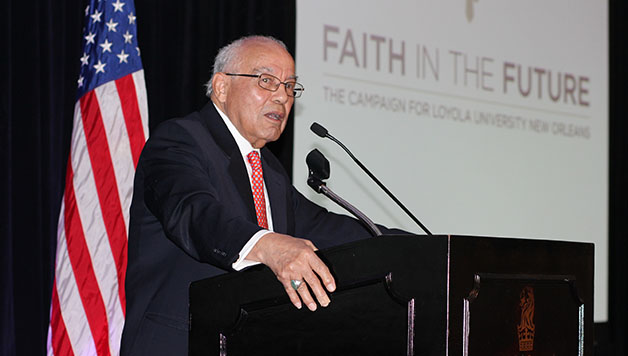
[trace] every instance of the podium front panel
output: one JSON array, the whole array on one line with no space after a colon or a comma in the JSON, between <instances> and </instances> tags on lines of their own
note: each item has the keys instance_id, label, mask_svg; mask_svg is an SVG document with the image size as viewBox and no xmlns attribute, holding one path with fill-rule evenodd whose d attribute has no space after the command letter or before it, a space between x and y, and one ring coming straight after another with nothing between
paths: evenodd
<instances>
[{"instance_id":1,"label":"podium front panel","mask_svg":"<svg viewBox=\"0 0 628 356\"><path fill-rule=\"evenodd\" d=\"M330 294L331 304L314 312L307 309L297 310L290 302L282 286L266 266L256 266L246 271L227 274L192 283L190 290L190 355L436 355L440 356L529 355L593 355L593 244L525 239L458 236L419 236L407 235L371 238L317 252L330 269L336 280L337 290Z\"/></svg>"}]
</instances>

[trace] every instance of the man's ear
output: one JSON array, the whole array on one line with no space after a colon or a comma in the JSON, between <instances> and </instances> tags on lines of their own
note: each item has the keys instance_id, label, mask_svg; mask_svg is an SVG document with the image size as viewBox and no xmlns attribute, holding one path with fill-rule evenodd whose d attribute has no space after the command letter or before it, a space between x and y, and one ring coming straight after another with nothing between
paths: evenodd
<instances>
[{"instance_id":1,"label":"man's ear","mask_svg":"<svg viewBox=\"0 0 628 356\"><path fill-rule=\"evenodd\" d=\"M228 76L220 72L215 74L212 80L212 90L217 100L221 102L225 102L227 98L229 86L230 82Z\"/></svg>"}]
</instances>

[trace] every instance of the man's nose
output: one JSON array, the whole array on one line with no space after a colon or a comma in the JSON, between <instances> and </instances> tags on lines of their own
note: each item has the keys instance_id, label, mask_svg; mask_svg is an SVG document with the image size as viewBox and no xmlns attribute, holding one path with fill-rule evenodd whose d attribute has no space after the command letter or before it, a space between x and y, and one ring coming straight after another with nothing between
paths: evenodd
<instances>
[{"instance_id":1,"label":"man's nose","mask_svg":"<svg viewBox=\"0 0 628 356\"><path fill-rule=\"evenodd\" d=\"M273 94L273 101L282 104L289 100L289 97L285 83L281 83L277 89Z\"/></svg>"}]
</instances>

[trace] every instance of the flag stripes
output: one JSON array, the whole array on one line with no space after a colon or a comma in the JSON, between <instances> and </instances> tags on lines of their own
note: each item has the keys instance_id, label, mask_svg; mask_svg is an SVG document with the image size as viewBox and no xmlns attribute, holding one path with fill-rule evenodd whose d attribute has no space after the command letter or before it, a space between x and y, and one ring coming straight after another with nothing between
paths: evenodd
<instances>
[{"instance_id":1,"label":"flag stripes","mask_svg":"<svg viewBox=\"0 0 628 356\"><path fill-rule=\"evenodd\" d=\"M91 102L97 100L95 91L87 93L84 97L80 99L81 113L87 144L87 149L90 157L92 170L96 185L96 193L99 199L103 220L115 262L116 271L120 282L118 286L121 304L125 304L124 289L124 274L126 270L126 253L127 231L122 212L112 160L98 102Z\"/></svg>"},{"instance_id":2,"label":"flag stripes","mask_svg":"<svg viewBox=\"0 0 628 356\"><path fill-rule=\"evenodd\" d=\"M115 81L116 83L117 89L120 94L121 102L122 111L123 110L128 133L130 133L129 138L131 146L131 150L133 157L134 167L136 167L143 145L146 140L144 134L141 121L133 118L141 118L136 94L134 81L131 76L126 76Z\"/></svg>"},{"instance_id":3,"label":"flag stripes","mask_svg":"<svg viewBox=\"0 0 628 356\"><path fill-rule=\"evenodd\" d=\"M59 312L60 308L59 303L59 299L56 288L53 288L52 295L52 310L55 310L57 312L52 313L51 318L50 328L57 330L57 332L53 335L49 331L49 338L54 337L51 343L55 346L54 353L57 355L62 355L73 356L74 354L71 348L66 328L63 320Z\"/></svg>"},{"instance_id":4,"label":"flag stripes","mask_svg":"<svg viewBox=\"0 0 628 356\"><path fill-rule=\"evenodd\" d=\"M92 161L85 149L87 145L86 135L79 134L75 143L76 148L82 147L82 150L77 149L82 155L82 160L74 151L70 158L76 177L83 177L83 179L74 179L73 188L77 195L84 197L76 202L85 233L89 237L86 242L91 258L94 264L100 292L109 312L116 311L110 301L119 303L117 309L121 310L119 292L119 288L112 289L112 286L118 286L118 281L116 263L110 247L107 243L108 237L102 210L107 207L101 207L99 200L95 198L98 189L92 169ZM75 126L80 133L84 131L82 116L77 105Z\"/></svg>"},{"instance_id":5,"label":"flag stripes","mask_svg":"<svg viewBox=\"0 0 628 356\"><path fill-rule=\"evenodd\" d=\"M53 346L56 355L64 355L64 353L56 353L60 350L79 350L84 352L87 350L91 351L84 354L92 355L96 354L94 341L87 327L80 330L71 326L80 325L88 326L88 322L79 293L76 279L72 271L72 265L69 263L57 264L56 271L55 284L53 287L53 295L58 295L59 302L52 305L51 316L51 320L60 320L60 324L65 326L66 332L63 336L63 331L55 329L51 324L50 336L47 341L55 343L48 346L48 355L52 353L51 349ZM69 261L65 230L65 203L62 203L60 219L58 229L57 260ZM62 316L62 305L72 305L73 309L65 308Z\"/></svg>"},{"instance_id":6,"label":"flag stripes","mask_svg":"<svg viewBox=\"0 0 628 356\"><path fill-rule=\"evenodd\" d=\"M100 295L100 289L97 282L91 258L87 245L82 224L77 205L73 184L73 173L71 165L68 165L66 176L66 192L64 197L65 209L65 232L68 255L72 268L72 273L75 278L82 305L85 312L90 330L96 343L96 348L98 355L109 355L108 330L108 325L106 311L103 300Z\"/></svg>"},{"instance_id":7,"label":"flag stripes","mask_svg":"<svg viewBox=\"0 0 628 356\"><path fill-rule=\"evenodd\" d=\"M148 114L148 106L147 95L145 86L144 71L140 70L133 73L132 74L134 85L136 91L138 107L140 114L142 125L144 141L145 142L149 135Z\"/></svg>"}]
</instances>

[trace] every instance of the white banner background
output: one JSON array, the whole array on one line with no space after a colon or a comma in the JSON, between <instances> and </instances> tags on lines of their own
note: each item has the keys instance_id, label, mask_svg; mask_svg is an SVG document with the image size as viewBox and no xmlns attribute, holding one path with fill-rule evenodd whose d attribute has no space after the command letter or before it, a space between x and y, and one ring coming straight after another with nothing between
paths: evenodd
<instances>
[{"instance_id":1,"label":"white banner background","mask_svg":"<svg viewBox=\"0 0 628 356\"><path fill-rule=\"evenodd\" d=\"M345 212L306 186L305 155L316 147L331 161L331 176L327 185L379 223L423 233L332 141L320 139L308 130L313 121L321 123L351 150L435 234L453 234L520 237L595 242L595 321L607 321L608 226L608 22L606 1L542 0L514 1L482 0L364 1L298 0L297 5L297 72L307 91L295 103L294 182L302 193L333 211Z\"/></svg>"}]
</instances>

